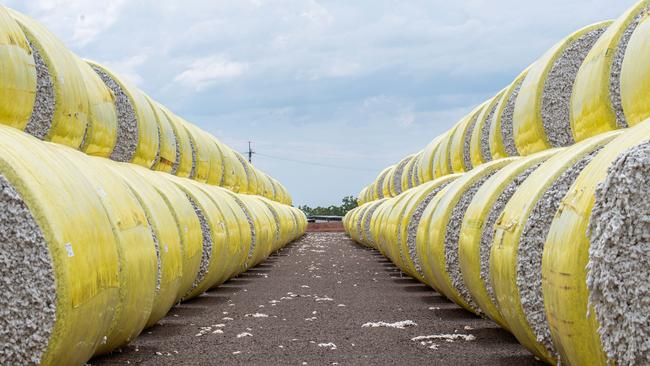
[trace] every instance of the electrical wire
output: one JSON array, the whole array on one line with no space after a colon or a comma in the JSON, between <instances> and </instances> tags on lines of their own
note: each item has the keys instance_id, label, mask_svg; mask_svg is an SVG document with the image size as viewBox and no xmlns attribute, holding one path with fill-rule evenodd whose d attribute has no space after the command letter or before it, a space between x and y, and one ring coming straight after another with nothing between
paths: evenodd
<instances>
[{"instance_id":1,"label":"electrical wire","mask_svg":"<svg viewBox=\"0 0 650 366\"><path fill-rule=\"evenodd\" d=\"M274 156L257 152L253 152L254 155L262 156L268 158L285 161L301 164L328 168L337 169L359 171L374 172L378 171L377 169L359 168L344 166L335 165L306 161Z\"/></svg>"}]
</instances>

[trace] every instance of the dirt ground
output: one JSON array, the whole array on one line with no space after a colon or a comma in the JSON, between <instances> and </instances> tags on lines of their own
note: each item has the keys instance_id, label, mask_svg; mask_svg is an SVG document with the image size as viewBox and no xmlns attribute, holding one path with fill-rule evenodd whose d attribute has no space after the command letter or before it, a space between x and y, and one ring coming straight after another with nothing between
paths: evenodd
<instances>
[{"instance_id":1,"label":"dirt ground","mask_svg":"<svg viewBox=\"0 0 650 366\"><path fill-rule=\"evenodd\" d=\"M307 228L307 232L343 232L345 231L342 221L335 221L333 222L313 223L309 223Z\"/></svg>"},{"instance_id":2,"label":"dirt ground","mask_svg":"<svg viewBox=\"0 0 650 366\"><path fill-rule=\"evenodd\" d=\"M426 286L404 275L376 251L359 246L340 233L310 233L272 256L266 262L202 296L174 307L160 324L149 329L123 349L89 362L94 365L215 365L226 364L277 365L412 365L419 364L448 365L534 365L541 364L508 333L492 322L478 317L460 308ZM419 341L420 336L433 336Z\"/></svg>"}]
</instances>

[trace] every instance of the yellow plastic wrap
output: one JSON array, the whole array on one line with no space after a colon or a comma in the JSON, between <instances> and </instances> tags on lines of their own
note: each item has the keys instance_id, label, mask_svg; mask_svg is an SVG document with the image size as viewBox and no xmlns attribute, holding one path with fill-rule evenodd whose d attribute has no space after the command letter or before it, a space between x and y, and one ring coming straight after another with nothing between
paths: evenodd
<instances>
[{"instance_id":1,"label":"yellow plastic wrap","mask_svg":"<svg viewBox=\"0 0 650 366\"><path fill-rule=\"evenodd\" d=\"M195 159L195 152L193 148L191 139L185 128L181 118L171 112L167 109L161 106L161 108L168 118L171 124L172 129L173 129L177 146L177 155L174 166L170 174L185 178L189 178L193 172L192 166Z\"/></svg>"},{"instance_id":2,"label":"yellow plastic wrap","mask_svg":"<svg viewBox=\"0 0 650 366\"><path fill-rule=\"evenodd\" d=\"M134 339L146 325L152 310L158 273L155 246L146 215L138 200L124 180L114 173L109 173L104 158L90 158L79 152L58 144L50 144L53 154L57 154L59 159L67 159L75 166L77 175L89 181L99 196L110 219L113 231L118 239L120 260L120 304L110 330L106 335L106 339L98 347L95 354L103 354ZM75 227L80 226L75 222Z\"/></svg>"},{"instance_id":3,"label":"yellow plastic wrap","mask_svg":"<svg viewBox=\"0 0 650 366\"><path fill-rule=\"evenodd\" d=\"M553 156L558 150L553 149L538 153L522 159L513 161L496 173L479 188L466 211L461 229L459 241L459 262L465 285L478 305L485 314L501 326L507 329L507 325L496 306L492 301L487 291L486 283L490 279L481 277L481 243L484 231L492 229L485 227L488 217L492 211L495 204L504 191L520 174Z\"/></svg>"},{"instance_id":4,"label":"yellow plastic wrap","mask_svg":"<svg viewBox=\"0 0 650 366\"><path fill-rule=\"evenodd\" d=\"M383 184L385 176L387 175L391 167L388 167L383 170L380 173L375 180L373 184L374 184L373 200L384 198L383 189Z\"/></svg>"},{"instance_id":5,"label":"yellow plastic wrap","mask_svg":"<svg viewBox=\"0 0 650 366\"><path fill-rule=\"evenodd\" d=\"M519 245L522 232L529 217L535 205L545 192L561 174L582 158L611 140L619 132L615 132L594 137L567 148L548 160L532 173L511 198L495 225L495 232L490 257L490 276L499 311L507 323L510 330L521 343L538 357L550 363L555 363L555 358L544 345L538 342L528 321L522 305L517 282L517 269Z\"/></svg>"},{"instance_id":6,"label":"yellow plastic wrap","mask_svg":"<svg viewBox=\"0 0 650 366\"><path fill-rule=\"evenodd\" d=\"M650 5L650 0L645 0L637 3L614 21L608 29L595 44L582 65L575 80L571 102L571 125L575 140L580 141L604 132L628 126L621 110L618 114L613 104L613 100L617 97L611 93L610 84L617 81L612 76L613 65L619 45L628 27L634 22L636 17L646 8Z\"/></svg>"},{"instance_id":7,"label":"yellow plastic wrap","mask_svg":"<svg viewBox=\"0 0 650 366\"><path fill-rule=\"evenodd\" d=\"M485 107L479 114L477 118L476 124L472 132L470 139L470 157L473 168L475 167L492 160L492 154L490 153L489 142L490 127L493 120L494 113L505 90L504 88L495 96L487 102Z\"/></svg>"},{"instance_id":8,"label":"yellow plastic wrap","mask_svg":"<svg viewBox=\"0 0 650 366\"><path fill-rule=\"evenodd\" d=\"M121 177L130 188L131 192L138 200L146 215L147 220L155 237L156 248L158 257L158 275L157 286L154 296L153 307L146 327L152 326L165 316L169 310L177 301L183 273L183 251L180 234L173 214L162 196L151 183L133 170L139 167L121 163L113 163L107 160L104 165L117 175Z\"/></svg>"},{"instance_id":9,"label":"yellow plastic wrap","mask_svg":"<svg viewBox=\"0 0 650 366\"><path fill-rule=\"evenodd\" d=\"M4 96L0 101L0 124L11 126L23 131L29 120L34 106L36 90L36 71L35 64L30 47L20 27L12 18L5 8L0 5L0 70L3 70L0 82L0 95Z\"/></svg>"},{"instance_id":10,"label":"yellow plastic wrap","mask_svg":"<svg viewBox=\"0 0 650 366\"><path fill-rule=\"evenodd\" d=\"M80 147L88 122L90 112L88 96L83 76L79 70L77 57L67 50L61 42L43 26L29 17L9 9L9 13L22 29L24 34L41 56L47 66L51 79L54 96L54 109L49 130L39 132L39 138L76 148Z\"/></svg>"},{"instance_id":11,"label":"yellow plastic wrap","mask_svg":"<svg viewBox=\"0 0 650 366\"><path fill-rule=\"evenodd\" d=\"M381 196L379 197L384 197L388 198L393 197L393 195L390 188L395 169L396 169L396 165L392 165L387 172L383 177L383 179L381 183Z\"/></svg>"},{"instance_id":12,"label":"yellow plastic wrap","mask_svg":"<svg viewBox=\"0 0 650 366\"><path fill-rule=\"evenodd\" d=\"M408 183L409 188L415 187L421 185L423 182L419 173L420 161L422 158L423 151L421 149L415 156L412 162L409 179L410 179Z\"/></svg>"},{"instance_id":13,"label":"yellow plastic wrap","mask_svg":"<svg viewBox=\"0 0 650 366\"><path fill-rule=\"evenodd\" d=\"M25 202L42 232L47 244L56 286L55 320L49 339L43 339L43 355L30 355L39 358L42 365L83 364L91 357L97 346L112 327L114 318L124 304L124 293L118 288L124 284L126 269L120 271L120 257L118 244L107 211L104 207L96 186L79 175L76 166L54 154L51 149L34 138L11 128L0 125L0 174L10 182ZM146 309L152 298L145 291L140 294L142 301L140 309ZM86 323L92 318L92 326L78 326ZM154 277L150 276L149 283L153 286ZM48 325L38 324L42 328Z\"/></svg>"},{"instance_id":14,"label":"yellow plastic wrap","mask_svg":"<svg viewBox=\"0 0 650 366\"><path fill-rule=\"evenodd\" d=\"M149 104L153 112L158 123L159 141L159 153L151 169L170 173L173 169L174 164L176 160L176 149L177 147L175 134L170 120L165 112L161 109L159 104L152 100L149 96L145 95L145 98Z\"/></svg>"},{"instance_id":15,"label":"yellow plastic wrap","mask_svg":"<svg viewBox=\"0 0 650 366\"><path fill-rule=\"evenodd\" d=\"M165 175L143 168L135 166L131 166L134 172L141 175L145 180L155 188L165 201L175 219L175 224L180 234L183 261L182 268L182 276L179 287L176 301L180 301L182 297L191 289L194 280L199 270L202 254L202 233L199 220L194 211L184 192Z\"/></svg>"},{"instance_id":16,"label":"yellow plastic wrap","mask_svg":"<svg viewBox=\"0 0 650 366\"><path fill-rule=\"evenodd\" d=\"M646 14L632 35L627 46L621 73L621 100L626 119L629 126L633 126L647 119L650 115L650 66L647 61L650 59L650 14Z\"/></svg>"},{"instance_id":17,"label":"yellow plastic wrap","mask_svg":"<svg viewBox=\"0 0 650 366\"><path fill-rule=\"evenodd\" d=\"M421 243L418 247L421 263L425 276L431 283L435 284L435 288L450 299L471 312L478 313L477 309L465 300L452 283L451 277L447 270L445 240L448 224L452 216L453 210L468 189L485 177L496 172L513 161L512 159L501 159L484 164L465 174L451 183L436 195L427 208L419 225L417 241ZM432 210L427 212L430 206Z\"/></svg>"},{"instance_id":18,"label":"yellow plastic wrap","mask_svg":"<svg viewBox=\"0 0 650 366\"><path fill-rule=\"evenodd\" d=\"M223 161L224 168L221 186L231 190L234 192L240 192L241 188L247 186L247 179L245 170L241 164L234 155L232 149L225 145L215 138L213 137L214 142L220 150Z\"/></svg>"},{"instance_id":19,"label":"yellow plastic wrap","mask_svg":"<svg viewBox=\"0 0 650 366\"><path fill-rule=\"evenodd\" d=\"M419 178L422 183L430 181L434 179L434 168L435 160L434 160L437 148L440 143L441 137L436 137L433 141L428 144L423 151L421 159L418 162L419 166L418 171Z\"/></svg>"},{"instance_id":20,"label":"yellow plastic wrap","mask_svg":"<svg viewBox=\"0 0 650 366\"><path fill-rule=\"evenodd\" d=\"M590 25L575 32L556 44L531 66L527 75L522 84L515 106L513 120L514 140L520 155L528 155L554 147L562 147L552 145L547 136L543 122L542 107L545 85L553 67L567 49L583 36L595 30L607 28L611 21L607 21Z\"/></svg>"},{"instance_id":21,"label":"yellow plastic wrap","mask_svg":"<svg viewBox=\"0 0 650 366\"><path fill-rule=\"evenodd\" d=\"M404 166L399 184L400 193L409 190L413 185L412 178L413 170L413 165L415 162L417 155L412 155L408 157L407 156L407 160Z\"/></svg>"},{"instance_id":22,"label":"yellow plastic wrap","mask_svg":"<svg viewBox=\"0 0 650 366\"><path fill-rule=\"evenodd\" d=\"M188 122L179 118L178 121L181 122L190 138L195 155L193 175L189 177L199 182L206 183L210 174L211 164L211 156L208 144L202 131L195 126Z\"/></svg>"},{"instance_id":23,"label":"yellow plastic wrap","mask_svg":"<svg viewBox=\"0 0 650 366\"><path fill-rule=\"evenodd\" d=\"M516 90L518 85L526 78L529 68L527 68L516 78L510 86L508 86L499 99L498 106L492 117L492 121L490 122L489 145L493 160L510 156L507 151L506 147L504 144L504 138L502 132L502 117L508 101Z\"/></svg>"},{"instance_id":24,"label":"yellow plastic wrap","mask_svg":"<svg viewBox=\"0 0 650 366\"><path fill-rule=\"evenodd\" d=\"M602 349L598 332L599 326L593 311L589 312L588 304L587 275L586 267L589 260L589 250L590 244L587 230L592 209L594 205L594 196L597 185L605 179L609 167L619 154L631 147L646 141L650 138L650 123L646 122L631 128L605 146L579 176L563 200L550 228L544 250L542 265L542 285L545 309L549 320L552 338L563 364L570 365L610 365Z\"/></svg>"},{"instance_id":25,"label":"yellow plastic wrap","mask_svg":"<svg viewBox=\"0 0 650 366\"><path fill-rule=\"evenodd\" d=\"M154 164L159 151L160 144L158 132L158 124L153 109L142 92L138 89L131 86L107 68L93 61L85 61L92 67L100 70L111 78L120 88L128 98L135 112L137 123L137 144L131 163L143 166L150 169ZM119 133L117 143L120 144Z\"/></svg>"},{"instance_id":26,"label":"yellow plastic wrap","mask_svg":"<svg viewBox=\"0 0 650 366\"><path fill-rule=\"evenodd\" d=\"M472 134L477 122L479 114L484 110L487 103L483 103L462 119L450 140L450 159L453 173L460 173L471 170L473 168L471 160L471 156L469 148Z\"/></svg>"},{"instance_id":27,"label":"yellow plastic wrap","mask_svg":"<svg viewBox=\"0 0 650 366\"><path fill-rule=\"evenodd\" d=\"M375 239L367 234L372 235L372 230L366 231L366 228L372 228L372 220L378 208L386 199L379 200L373 201L367 204L369 210L363 211L359 211L356 220L358 220L360 228L357 241L359 241L367 246L371 247L376 248Z\"/></svg>"},{"instance_id":28,"label":"yellow plastic wrap","mask_svg":"<svg viewBox=\"0 0 650 366\"><path fill-rule=\"evenodd\" d=\"M243 202L243 203L249 211L253 220L255 236L255 244L254 251L248 259L247 264L248 268L253 267L263 261L270 252L271 248L271 245L274 235L271 230L274 226L267 210L255 196L249 195L238 195L237 198Z\"/></svg>"},{"instance_id":29,"label":"yellow plastic wrap","mask_svg":"<svg viewBox=\"0 0 650 366\"><path fill-rule=\"evenodd\" d=\"M80 150L89 155L104 157L109 158L115 146L117 138L117 116L114 103L115 99L112 93L97 74L89 66L84 60L77 59L78 68L82 75L89 101L89 115L87 128L83 139L81 143Z\"/></svg>"}]
</instances>

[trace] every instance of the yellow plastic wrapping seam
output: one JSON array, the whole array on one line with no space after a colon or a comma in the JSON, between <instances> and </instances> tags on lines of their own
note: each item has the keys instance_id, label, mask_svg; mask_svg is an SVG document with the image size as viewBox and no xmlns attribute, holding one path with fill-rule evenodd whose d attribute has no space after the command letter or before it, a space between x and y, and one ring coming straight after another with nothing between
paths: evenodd
<instances>
[{"instance_id":1,"label":"yellow plastic wrapping seam","mask_svg":"<svg viewBox=\"0 0 650 366\"><path fill-rule=\"evenodd\" d=\"M646 14L639 24L628 42L621 73L621 98L623 110L628 124L633 126L650 117L650 68L647 62L643 61L650 59L650 14Z\"/></svg>"},{"instance_id":2,"label":"yellow plastic wrapping seam","mask_svg":"<svg viewBox=\"0 0 650 366\"><path fill-rule=\"evenodd\" d=\"M242 212L232 197L232 193L222 188L205 184L195 183L207 196L220 211L223 220L217 224L225 228L227 235L227 240L223 245L217 255L213 257L214 267L219 269L219 274L212 277L210 288L220 285L236 273L240 273L245 261L246 256L249 248L244 246L244 240L242 240L242 230L246 236L247 227L241 227L239 223L245 223L246 218L241 214Z\"/></svg>"},{"instance_id":3,"label":"yellow plastic wrapping seam","mask_svg":"<svg viewBox=\"0 0 650 366\"><path fill-rule=\"evenodd\" d=\"M472 133L475 128L479 115L485 108L487 103L483 103L463 118L458 124L450 140L450 145L449 147L452 172L459 173L469 171L473 168L469 149Z\"/></svg>"},{"instance_id":4,"label":"yellow plastic wrapping seam","mask_svg":"<svg viewBox=\"0 0 650 366\"><path fill-rule=\"evenodd\" d=\"M143 166L147 168L152 168L159 153L160 143L158 124L154 111L142 92L138 89L133 87L104 66L92 61L85 61L96 71L115 96L115 106L118 118L117 137L116 145L111 155L111 159L118 161L127 162ZM130 130L129 122L130 118L127 112L120 118L120 103L128 103L134 112L137 132ZM127 100L119 101L121 93L125 96Z\"/></svg>"},{"instance_id":5,"label":"yellow plastic wrapping seam","mask_svg":"<svg viewBox=\"0 0 650 366\"><path fill-rule=\"evenodd\" d=\"M37 79L35 63L31 49L23 32L4 7L0 6L0 70L3 70L3 78L0 84L0 95L4 96L0 100L0 124L7 125L23 131L29 121L34 107Z\"/></svg>"},{"instance_id":6,"label":"yellow plastic wrapping seam","mask_svg":"<svg viewBox=\"0 0 650 366\"><path fill-rule=\"evenodd\" d=\"M224 216L221 210L209 196L201 188L201 184L192 180L182 179L170 175L166 177L179 187L192 202L205 220L206 228L206 234L209 234L210 238L205 238L202 231L202 255L199 271L194 279L190 290L186 293L181 295L183 300L187 300L197 296L210 289L223 273L224 269L220 267L219 258L225 252L229 239L228 229L224 222Z\"/></svg>"},{"instance_id":7,"label":"yellow plastic wrapping seam","mask_svg":"<svg viewBox=\"0 0 650 366\"><path fill-rule=\"evenodd\" d=\"M117 114L115 108L115 98L110 90L90 66L83 60L76 58L77 63L85 84L88 97L89 109L89 114L88 123L85 134L80 145L80 150L89 155L97 156L109 158L115 146L117 139Z\"/></svg>"},{"instance_id":8,"label":"yellow plastic wrapping seam","mask_svg":"<svg viewBox=\"0 0 650 366\"><path fill-rule=\"evenodd\" d=\"M453 173L453 170L451 165L450 152L451 139L455 132L458 126L457 123L453 128L443 135L438 146L434 160L434 179Z\"/></svg>"},{"instance_id":9,"label":"yellow plastic wrapping seam","mask_svg":"<svg viewBox=\"0 0 650 366\"><path fill-rule=\"evenodd\" d=\"M556 70L557 63L565 57L570 57L572 62L577 62L578 57L586 57L590 44L581 45L580 42L596 42L598 38L612 22L604 21L585 27L575 32L556 44L531 66L529 71L521 86L515 105L513 121L513 129L515 145L521 155L527 155L555 147L561 147L568 146L574 143L570 125L570 94L562 95L564 89L572 87L575 75L571 70L563 69ZM585 48L576 50L576 47Z\"/></svg>"},{"instance_id":10,"label":"yellow plastic wrapping seam","mask_svg":"<svg viewBox=\"0 0 650 366\"><path fill-rule=\"evenodd\" d=\"M630 126L624 115L621 103L620 85L621 87L620 69L627 44L630 34L650 9L650 0L644 0L637 3L616 19L596 43L586 58L579 71L574 84L571 101L571 125L575 141L581 141L592 136L608 131ZM636 62L641 63L645 61L637 58Z\"/></svg>"},{"instance_id":11,"label":"yellow plastic wrapping seam","mask_svg":"<svg viewBox=\"0 0 650 366\"><path fill-rule=\"evenodd\" d=\"M438 136L431 141L425 148L422 152L421 158L418 163L418 177L420 182L423 183L433 180L435 178L434 173L435 155L442 136Z\"/></svg>"},{"instance_id":12,"label":"yellow plastic wrapping seam","mask_svg":"<svg viewBox=\"0 0 650 366\"><path fill-rule=\"evenodd\" d=\"M182 276L179 287L176 302L180 301L182 297L190 290L199 270L202 256L202 233L199 219L196 215L193 208L186 195L178 186L169 180L167 176L138 166L132 165L130 168L155 188L162 197L175 219L175 224L180 235L183 260L182 269Z\"/></svg>"},{"instance_id":13,"label":"yellow plastic wrapping seam","mask_svg":"<svg viewBox=\"0 0 650 366\"><path fill-rule=\"evenodd\" d=\"M36 94L30 120L24 127L24 131L29 133L41 139L58 143L78 149L85 133L89 118L89 95L82 75L79 70L77 57L65 48L61 41L40 24L32 19L8 8L9 15L19 24L32 48L32 54L35 59L40 58L42 65L42 74L37 76L37 83L42 85ZM18 39L19 44L24 40Z\"/></svg>"},{"instance_id":14,"label":"yellow plastic wrapping seam","mask_svg":"<svg viewBox=\"0 0 650 366\"><path fill-rule=\"evenodd\" d=\"M105 335L105 340L97 347L96 354L106 353L134 339L144 328L151 314L158 275L158 262L151 228L148 223L147 216L133 192L122 178L108 169L104 158L90 157L80 152L58 144L49 144L51 153L57 155L57 159L70 161L71 165L75 167L77 176L87 180L95 189L111 222L111 226L117 238L120 258L120 272L119 281L120 303L110 330ZM69 223L78 228L79 224L72 219Z\"/></svg>"},{"instance_id":15,"label":"yellow plastic wrapping seam","mask_svg":"<svg viewBox=\"0 0 650 366\"><path fill-rule=\"evenodd\" d=\"M180 234L173 214L163 198L154 186L133 170L134 166L129 166L123 163L114 163L105 160L105 166L123 179L144 210L153 236L158 258L158 274L152 311L146 326L152 326L162 319L177 301L183 273L183 249Z\"/></svg>"},{"instance_id":16,"label":"yellow plastic wrapping seam","mask_svg":"<svg viewBox=\"0 0 650 366\"><path fill-rule=\"evenodd\" d=\"M516 146L514 142L514 132L512 131L512 136L504 136L502 125L504 122L504 115L510 114L514 119L514 108L518 92L530 68L530 66L520 74L513 82L510 86L508 86L499 99L498 106L492 117L492 119L489 123L490 128L489 139L490 152L493 160L511 156L517 156Z\"/></svg>"},{"instance_id":17,"label":"yellow plastic wrapping seam","mask_svg":"<svg viewBox=\"0 0 650 366\"><path fill-rule=\"evenodd\" d=\"M166 114L174 132L176 145L176 153L177 155L170 173L177 176L185 178L190 178L193 171L193 166L196 159L194 150L191 139L179 117L163 106L159 104L159 108Z\"/></svg>"},{"instance_id":18,"label":"yellow plastic wrapping seam","mask_svg":"<svg viewBox=\"0 0 650 366\"><path fill-rule=\"evenodd\" d=\"M650 123L644 122L631 128L605 146L579 176L563 200L550 228L545 245L542 263L542 287L546 313L549 320L552 338L563 364L570 365L612 365L603 351L598 331L599 325L595 317L595 312L588 302L587 271L590 243L588 230L591 213L594 204L596 187L607 177L607 171L613 162L621 153L634 146L647 141L650 137Z\"/></svg>"},{"instance_id":19,"label":"yellow plastic wrapping seam","mask_svg":"<svg viewBox=\"0 0 650 366\"><path fill-rule=\"evenodd\" d=\"M403 253L403 262L404 272L411 274L412 277L416 278L422 282L425 282L422 272L419 257L417 256L416 243L417 232L420 216L414 221L414 216L419 208L423 210L425 209L419 205L427 204L427 197L451 182L461 176L460 174L451 174L426 183L413 189L413 197L408 201L400 218L399 242L401 246L401 251Z\"/></svg>"},{"instance_id":20,"label":"yellow plastic wrapping seam","mask_svg":"<svg viewBox=\"0 0 650 366\"><path fill-rule=\"evenodd\" d=\"M3 355L8 364L32 364L51 365L84 364L93 354L97 346L109 331L123 299L119 286L124 284L124 271L120 272L120 248L109 217L95 186L77 174L77 167L34 138L19 131L5 126L0 126L0 174L14 189L29 210L28 214L37 225L42 238L35 238L31 247L24 238L25 249L34 248L37 252L28 255L44 255L48 258L37 266L36 258L31 258L32 264L4 262L5 275L19 274L12 283L17 288L31 288L33 300L26 296L16 306L27 304L17 308L5 308L15 328L2 329L12 335L11 342L22 342L15 347L24 348L25 353L16 352ZM92 318L92 326L78 326L86 323ZM142 293L145 308L148 297ZM28 343L37 344L36 348L28 348ZM52 303L40 302L52 297ZM15 296L10 290L4 297ZM53 312L42 311L47 307Z\"/></svg>"},{"instance_id":21,"label":"yellow plastic wrapping seam","mask_svg":"<svg viewBox=\"0 0 650 366\"><path fill-rule=\"evenodd\" d=\"M452 236L460 233L449 232L448 227L449 223L463 218L453 216L456 206L463 201L467 194L480 187L484 180L512 162L512 159L501 159L484 164L463 175L449 184L432 199L424 213L418 229L417 247L424 276L441 293L467 310L479 315L481 311L472 299L463 282L457 259L458 253L458 237ZM450 234L451 246L447 246L447 238ZM456 255L455 261L450 255ZM459 230L461 222L457 223Z\"/></svg>"},{"instance_id":22,"label":"yellow plastic wrapping seam","mask_svg":"<svg viewBox=\"0 0 650 366\"><path fill-rule=\"evenodd\" d=\"M483 243L484 237L489 232L491 236L494 231L491 222L493 215L499 214L495 207L503 208L508 201L502 195L517 188L511 186L525 172L529 175L531 170L558 152L558 149L551 149L514 161L497 172L483 184L476 193L466 211L462 225L459 240L459 262L464 282L473 299L484 313L501 326L507 329L508 327L487 289L491 285L489 281L489 275L485 270L489 270L489 248ZM503 198L506 202L499 202ZM484 256L488 257L487 262Z\"/></svg>"},{"instance_id":23,"label":"yellow plastic wrapping seam","mask_svg":"<svg viewBox=\"0 0 650 366\"><path fill-rule=\"evenodd\" d=\"M154 170L169 173L173 170L177 155L176 151L177 147L176 136L170 120L167 114L161 109L159 104L152 100L149 96L145 94L145 98L149 104L153 112L158 125L159 145L159 153L156 157L154 164L151 168Z\"/></svg>"},{"instance_id":24,"label":"yellow plastic wrapping seam","mask_svg":"<svg viewBox=\"0 0 650 366\"><path fill-rule=\"evenodd\" d=\"M473 167L476 167L482 164L493 160L490 150L489 141L490 129L492 121L500 100L506 89L502 89L498 94L488 101L487 100L486 105L479 114L477 118L476 124L471 134L470 141L470 158Z\"/></svg>"},{"instance_id":25,"label":"yellow plastic wrapping seam","mask_svg":"<svg viewBox=\"0 0 650 366\"><path fill-rule=\"evenodd\" d=\"M594 137L566 148L560 153L549 159L533 172L529 177L517 190L507 204L495 225L495 232L490 255L490 277L498 308L509 328L518 341L537 356L549 363L555 363L555 356L550 348L550 344L544 345L535 334L522 304L518 280L518 265L519 249L522 233L531 214L537 203L556 180L567 170L579 161L607 143L619 133L616 131Z\"/></svg>"}]
</instances>

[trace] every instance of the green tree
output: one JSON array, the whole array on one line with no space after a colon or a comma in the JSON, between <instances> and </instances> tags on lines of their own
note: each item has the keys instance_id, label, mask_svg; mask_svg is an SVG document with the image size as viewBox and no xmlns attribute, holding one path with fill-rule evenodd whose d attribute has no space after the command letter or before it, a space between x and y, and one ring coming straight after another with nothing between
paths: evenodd
<instances>
[{"instance_id":1,"label":"green tree","mask_svg":"<svg viewBox=\"0 0 650 366\"><path fill-rule=\"evenodd\" d=\"M357 207L358 205L356 198L350 195L343 198L341 206L332 205L327 207L323 207L319 206L314 208L312 208L306 205L298 206L306 215L321 216L343 216L349 211Z\"/></svg>"}]
</instances>

